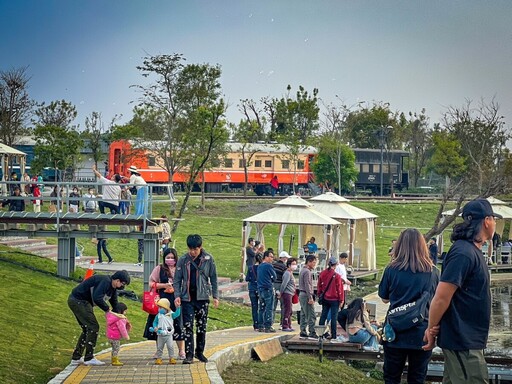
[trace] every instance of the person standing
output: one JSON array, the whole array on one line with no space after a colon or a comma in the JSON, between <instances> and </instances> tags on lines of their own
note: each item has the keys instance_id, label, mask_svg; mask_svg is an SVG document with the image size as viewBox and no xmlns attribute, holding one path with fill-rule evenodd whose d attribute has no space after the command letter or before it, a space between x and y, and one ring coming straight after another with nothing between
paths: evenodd
<instances>
[{"instance_id":1,"label":"person standing","mask_svg":"<svg viewBox=\"0 0 512 384\"><path fill-rule=\"evenodd\" d=\"M72 291L68 298L68 304L82 330L82 331L72 355L71 365L77 365L81 364L90 365L104 365L105 363L99 360L94 357L94 351L99 331L99 324L93 310L93 306L98 306L106 313L110 311L110 307L105 300L109 300L111 305L114 310L118 311L118 298L117 291L124 289L125 286L130 284L130 277L127 271L123 270L115 272L112 276L102 275L95 275L83 281L77 286Z\"/></svg>"},{"instance_id":2,"label":"person standing","mask_svg":"<svg viewBox=\"0 0 512 384\"><path fill-rule=\"evenodd\" d=\"M121 198L121 187L119 184L121 178L119 174L113 174L110 180L105 177L103 177L99 171L98 172L96 168L93 164L92 170L98 179L99 183L103 184L102 191L102 199L99 203L99 207L100 213L105 214L105 208L110 209L111 214L119 214L119 201Z\"/></svg>"},{"instance_id":3,"label":"person standing","mask_svg":"<svg viewBox=\"0 0 512 384\"><path fill-rule=\"evenodd\" d=\"M185 364L192 364L194 355L200 361L205 363L209 360L204 356L204 352L206 341L206 332L210 293L213 297L214 308L218 308L219 302L218 287L216 266L213 257L203 249L201 236L197 234L192 234L187 237L187 246L189 251L178 260L173 286L174 290L176 307L182 306L182 313L184 325L184 332L186 359L182 362ZM196 347L194 351L193 323L195 317L196 323Z\"/></svg>"},{"instance_id":4,"label":"person standing","mask_svg":"<svg viewBox=\"0 0 512 384\"><path fill-rule=\"evenodd\" d=\"M432 261L435 266L437 264L438 252L438 248L436 238L435 239L434 237L430 239L428 246L429 254Z\"/></svg>"},{"instance_id":5,"label":"person standing","mask_svg":"<svg viewBox=\"0 0 512 384\"><path fill-rule=\"evenodd\" d=\"M308 255L306 258L305 265L301 270L299 276L299 301L301 309L300 314L300 338L305 339L309 338L314 340L318 339L315 329L316 318L314 304L314 297L312 272L316 266L317 260L316 256L312 255ZM309 334L306 332L309 328Z\"/></svg>"},{"instance_id":6,"label":"person standing","mask_svg":"<svg viewBox=\"0 0 512 384\"><path fill-rule=\"evenodd\" d=\"M418 300L424 292L429 292L428 303L432 298L439 279L439 273L429 256L428 250L424 238L418 230L410 228L401 233L395 245L394 258L385 270L379 286L378 293L384 303L389 303L389 309L391 310ZM427 327L427 320L416 326L400 332L395 329L395 340L384 343L384 383L389 384L400 384L406 361L408 361L407 379L409 383L423 383L426 377L431 351L422 350L423 342L423 335Z\"/></svg>"},{"instance_id":7,"label":"person standing","mask_svg":"<svg viewBox=\"0 0 512 384\"><path fill-rule=\"evenodd\" d=\"M345 304L348 300L348 292L350 292L351 281L348 279L346 267L345 265L348 259L348 255L346 252L342 252L339 256L339 262L337 266L336 267L335 272L339 274L341 277L343 285L344 293L344 302Z\"/></svg>"},{"instance_id":8,"label":"person standing","mask_svg":"<svg viewBox=\"0 0 512 384\"><path fill-rule=\"evenodd\" d=\"M275 295L273 304L272 319L272 325L275 320L275 315L278 302L280 305L280 328L283 329L283 304L281 298L281 287L282 283L283 275L287 269L287 260L292 257L285 251L281 251L279 255L279 260L273 261L272 265L276 274L276 278L274 282L274 289Z\"/></svg>"},{"instance_id":9,"label":"person standing","mask_svg":"<svg viewBox=\"0 0 512 384\"><path fill-rule=\"evenodd\" d=\"M295 330L291 327L292 305L292 298L296 291L296 286L295 279L293 273L297 268L297 259L293 258L287 258L286 264L287 268L283 275L282 279L282 283L280 289L280 293L282 309L282 330L286 332L290 332Z\"/></svg>"},{"instance_id":10,"label":"person standing","mask_svg":"<svg viewBox=\"0 0 512 384\"><path fill-rule=\"evenodd\" d=\"M130 184L133 184L135 187L137 192L135 206L135 214L140 215L144 214L144 208L147 192L146 181L143 179L138 171L137 167L132 165L128 170L130 173Z\"/></svg>"},{"instance_id":11,"label":"person standing","mask_svg":"<svg viewBox=\"0 0 512 384\"><path fill-rule=\"evenodd\" d=\"M271 190L271 195L273 198L278 191L279 189L279 183L278 179L276 175L274 175L270 182Z\"/></svg>"},{"instance_id":12,"label":"person standing","mask_svg":"<svg viewBox=\"0 0 512 384\"><path fill-rule=\"evenodd\" d=\"M273 317L274 287L274 283L276 279L276 274L272 265L274 254L269 251L265 251L263 255L263 259L258 268L257 279L257 283L259 298L258 323L260 332L273 333L277 331L272 327Z\"/></svg>"},{"instance_id":13,"label":"person standing","mask_svg":"<svg viewBox=\"0 0 512 384\"><path fill-rule=\"evenodd\" d=\"M41 191L39 187L39 184L37 184L37 178L35 181L33 178L32 191L32 195L34 199L32 201L33 205L33 209L35 213L40 213L41 211L41 207L42 203L41 196L42 196Z\"/></svg>"},{"instance_id":14,"label":"person standing","mask_svg":"<svg viewBox=\"0 0 512 384\"><path fill-rule=\"evenodd\" d=\"M89 188L87 194L84 194L83 208L86 213L93 213L96 211L97 207L96 195L94 194L94 190L93 188Z\"/></svg>"},{"instance_id":15,"label":"person standing","mask_svg":"<svg viewBox=\"0 0 512 384\"><path fill-rule=\"evenodd\" d=\"M453 243L444 259L440 281L430 306L428 328L424 334L424 339L427 343L423 348L428 351L434 348L437 335L437 345L442 348L445 361L443 383L488 383L488 371L483 352L486 347L489 332L491 309L490 276L481 248L485 242L492 239L496 226L496 218L503 218L499 215L494 213L490 204L486 199L476 199L469 202L463 207L462 214L463 222L454 226L451 238Z\"/></svg>"},{"instance_id":16,"label":"person standing","mask_svg":"<svg viewBox=\"0 0 512 384\"><path fill-rule=\"evenodd\" d=\"M342 280L340 275L335 272L335 269L338 262L336 257L330 257L328 264L328 268L321 272L318 279L317 290L318 296L323 295L322 311L320 316L319 325L325 325L329 312L331 321L330 322L331 332L330 336L331 340L336 340L337 336L337 324L336 320L338 315L339 310L343 308L344 298L344 293Z\"/></svg>"},{"instance_id":17,"label":"person standing","mask_svg":"<svg viewBox=\"0 0 512 384\"><path fill-rule=\"evenodd\" d=\"M69 195L69 202L68 211L71 213L78 213L79 211L79 204L80 204L79 200L75 200L72 198L80 198L80 193L79 195L78 187L74 187L72 191Z\"/></svg>"},{"instance_id":18,"label":"person standing","mask_svg":"<svg viewBox=\"0 0 512 384\"><path fill-rule=\"evenodd\" d=\"M262 260L259 254L255 256L255 262L248 268L245 280L248 284L248 288L251 305L251 309L253 324L253 329L258 332L260 327L258 321L258 303L259 299L257 283L257 269Z\"/></svg>"},{"instance_id":19,"label":"person standing","mask_svg":"<svg viewBox=\"0 0 512 384\"><path fill-rule=\"evenodd\" d=\"M176 312L174 287L173 286L176 270L176 266L178 259L178 254L175 248L166 248L163 253L163 258L162 263L156 266L151 273L149 279L149 286L157 290L160 298L164 298L169 300L172 312ZM180 360L184 360L186 356L185 353L185 347L182 326L182 318L181 315L174 317L174 329L173 340L175 340L178 347L179 353L178 355ZM153 323L156 315L150 315L149 313L143 337L149 340L157 340L157 335L149 330Z\"/></svg>"},{"instance_id":20,"label":"person standing","mask_svg":"<svg viewBox=\"0 0 512 384\"><path fill-rule=\"evenodd\" d=\"M20 188L16 187L13 192L13 195L8 199L3 201L0 205L0 207L4 206L9 205L9 211L16 212L21 212L25 211L25 203L20 193Z\"/></svg>"},{"instance_id":21,"label":"person standing","mask_svg":"<svg viewBox=\"0 0 512 384\"><path fill-rule=\"evenodd\" d=\"M107 248L107 239L103 238L97 238L97 247L98 263L103 263L102 256L102 249L108 259L108 264L113 264L114 260L111 256Z\"/></svg>"},{"instance_id":22,"label":"person standing","mask_svg":"<svg viewBox=\"0 0 512 384\"><path fill-rule=\"evenodd\" d=\"M256 254L254 247L255 247L255 243L254 239L251 236L248 240L248 243L245 250L246 250L246 264L248 270L255 262L255 258Z\"/></svg>"}]
</instances>

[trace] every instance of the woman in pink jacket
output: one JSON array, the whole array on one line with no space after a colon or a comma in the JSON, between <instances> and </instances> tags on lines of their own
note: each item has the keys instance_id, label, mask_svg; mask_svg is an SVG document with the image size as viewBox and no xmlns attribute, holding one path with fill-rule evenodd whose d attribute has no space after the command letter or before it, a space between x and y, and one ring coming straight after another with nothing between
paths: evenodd
<instances>
[{"instance_id":1,"label":"woman in pink jacket","mask_svg":"<svg viewBox=\"0 0 512 384\"><path fill-rule=\"evenodd\" d=\"M128 333L132 327L126 316L127 310L127 306L123 303L119 302L116 309L117 313L112 311L106 312L106 320L107 322L106 335L112 347L111 358L111 362L113 366L121 366L124 364L119 361L118 355L120 348L120 342L121 338L128 340L130 339Z\"/></svg>"}]
</instances>

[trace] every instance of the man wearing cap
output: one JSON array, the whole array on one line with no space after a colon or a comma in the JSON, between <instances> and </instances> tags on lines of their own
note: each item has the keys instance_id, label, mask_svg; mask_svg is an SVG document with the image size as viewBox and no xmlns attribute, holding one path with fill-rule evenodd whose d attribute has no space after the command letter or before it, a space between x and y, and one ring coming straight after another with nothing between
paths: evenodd
<instances>
[{"instance_id":1,"label":"man wearing cap","mask_svg":"<svg viewBox=\"0 0 512 384\"><path fill-rule=\"evenodd\" d=\"M494 213L489 202L483 198L469 201L463 208L462 215L464 221L454 226L451 238L453 244L444 259L441 277L434 297L430 305L428 326L424 338L427 343L423 348L427 350L434 348L437 336L437 345L442 348L445 361L443 383L488 383L488 372L483 353L486 346L489 331L491 304L489 271L482 252L482 247L485 242L492 239L496 226L496 218L502 217Z\"/></svg>"},{"instance_id":2,"label":"man wearing cap","mask_svg":"<svg viewBox=\"0 0 512 384\"><path fill-rule=\"evenodd\" d=\"M279 301L281 314L280 321L280 328L282 328L283 318L284 316L283 305L280 294L280 291L283 279L283 275L287 268L286 264L288 259L292 257L285 251L281 251L278 260L274 261L272 265L276 274L276 278L273 285L274 285L275 296L273 304L272 319L272 323L274 323L275 315L277 307Z\"/></svg>"},{"instance_id":3,"label":"man wearing cap","mask_svg":"<svg viewBox=\"0 0 512 384\"><path fill-rule=\"evenodd\" d=\"M79 338L72 356L71 365L77 365L81 364L90 365L104 365L105 363L99 360L94 357L94 352L99 330L99 324L94 314L93 307L98 306L106 313L110 311L110 306L104 301L108 299L114 311L118 304L117 290L123 290L125 286L130 284L130 277L127 271L123 270L115 272L112 276L102 275L95 275L83 281L77 286L72 291L68 298L68 304L82 330L82 333Z\"/></svg>"}]
</instances>

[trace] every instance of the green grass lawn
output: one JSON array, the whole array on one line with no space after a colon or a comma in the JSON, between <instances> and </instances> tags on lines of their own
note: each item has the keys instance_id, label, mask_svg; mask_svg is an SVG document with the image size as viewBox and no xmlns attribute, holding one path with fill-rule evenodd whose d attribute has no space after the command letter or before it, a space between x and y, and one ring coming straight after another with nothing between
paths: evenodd
<instances>
[{"instance_id":1,"label":"green grass lawn","mask_svg":"<svg viewBox=\"0 0 512 384\"><path fill-rule=\"evenodd\" d=\"M71 289L78 283L54 277L57 267L55 262L12 250L5 247L0 247L0 300L2 307L0 314L0 383L45 383L69 363L71 353L79 333L79 328L67 305L67 298ZM205 248L214 255L218 268L218 275L237 279L240 269L241 229L243 219L271 207L273 202L268 200L236 200L232 201L208 200L204 211L199 208L199 199L193 197L174 237L178 251L182 253L186 250L185 237L192 232L203 235ZM411 204L395 203L355 202L354 205L379 216L376 234L377 264L382 268L388 261L387 251L392 238L397 237L401 230L407 227L430 228L438 206L431 203ZM286 381L279 382L362 382L373 382L362 376L354 376L357 372L348 371L350 377L359 377L353 381L341 380L339 365L333 365L333 381L321 379L317 376L305 376L309 370L315 371L313 361L286 355L273 360L269 364L254 363L248 368L255 372L249 382L271 370L275 360L277 367L287 370ZM209 329L222 329L251 324L249 308L222 302L220 308L210 312ZM108 245L114 259L124 262L135 262L137 255L137 244L135 240L109 240ZM128 316L133 324L132 341L141 341L146 315L140 308L141 303L123 299L129 307ZM277 226L268 225L265 229L266 245L277 248ZM155 203L153 215L169 214L169 206L164 203ZM140 297L143 288L141 279L133 279L133 283L128 287ZM79 240L85 246L85 255L96 255L95 245L89 241ZM101 333L97 350L108 348L106 337ZM289 228L285 238L286 245L294 228ZM84 270L78 269L73 277L83 276ZM332 367L324 365L326 376ZM102 317L101 311L97 311L97 316ZM28 266L36 270L26 268L20 265ZM242 381L228 381L233 383Z\"/></svg>"}]
</instances>

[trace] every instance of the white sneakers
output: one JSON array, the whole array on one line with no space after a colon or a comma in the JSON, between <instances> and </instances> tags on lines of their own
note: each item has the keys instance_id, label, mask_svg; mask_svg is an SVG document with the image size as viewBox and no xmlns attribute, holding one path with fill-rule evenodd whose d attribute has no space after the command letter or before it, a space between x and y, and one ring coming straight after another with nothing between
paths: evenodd
<instances>
[{"instance_id":1,"label":"white sneakers","mask_svg":"<svg viewBox=\"0 0 512 384\"><path fill-rule=\"evenodd\" d=\"M76 366L80 365L84 363L84 360L82 356L81 358L76 360L72 359L70 364L74 366Z\"/></svg>"},{"instance_id":2,"label":"white sneakers","mask_svg":"<svg viewBox=\"0 0 512 384\"><path fill-rule=\"evenodd\" d=\"M87 361L84 361L84 365L89 366L98 366L105 365L105 362L100 361L95 358L92 359Z\"/></svg>"}]
</instances>

